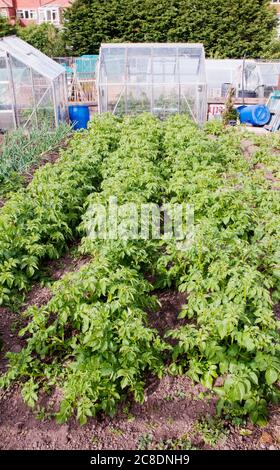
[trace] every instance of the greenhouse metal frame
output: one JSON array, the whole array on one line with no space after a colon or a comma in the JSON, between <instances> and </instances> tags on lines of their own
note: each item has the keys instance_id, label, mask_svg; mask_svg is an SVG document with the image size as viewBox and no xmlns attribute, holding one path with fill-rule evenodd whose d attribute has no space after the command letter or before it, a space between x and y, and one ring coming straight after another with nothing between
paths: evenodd
<instances>
[{"instance_id":1,"label":"greenhouse metal frame","mask_svg":"<svg viewBox=\"0 0 280 470\"><path fill-rule=\"evenodd\" d=\"M146 111L163 118L171 114L182 113L188 113L196 123L204 124L207 114L207 91L204 48L202 44L178 43L114 43L101 45L97 73L98 107L99 113L108 112L119 115L126 114L135 114Z\"/></svg>"},{"instance_id":2,"label":"greenhouse metal frame","mask_svg":"<svg viewBox=\"0 0 280 470\"><path fill-rule=\"evenodd\" d=\"M65 69L47 56L42 53L22 40L14 36L0 38L0 129L5 130L22 127L27 128L44 126L51 129L57 126L59 122L67 119L67 90Z\"/></svg>"}]
</instances>

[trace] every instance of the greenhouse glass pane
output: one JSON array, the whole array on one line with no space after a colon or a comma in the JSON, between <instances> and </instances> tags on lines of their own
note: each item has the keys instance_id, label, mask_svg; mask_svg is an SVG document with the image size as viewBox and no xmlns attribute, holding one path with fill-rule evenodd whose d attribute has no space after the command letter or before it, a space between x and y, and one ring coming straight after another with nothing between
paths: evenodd
<instances>
[{"instance_id":1,"label":"greenhouse glass pane","mask_svg":"<svg viewBox=\"0 0 280 470\"><path fill-rule=\"evenodd\" d=\"M138 86L128 85L123 99L127 102L126 109L126 113L134 115L143 112L149 112L151 109L151 87L144 85Z\"/></svg>"},{"instance_id":2,"label":"greenhouse glass pane","mask_svg":"<svg viewBox=\"0 0 280 470\"><path fill-rule=\"evenodd\" d=\"M0 81L0 110L10 109L12 108L12 100L10 90L9 83L1 83Z\"/></svg>"},{"instance_id":3,"label":"greenhouse glass pane","mask_svg":"<svg viewBox=\"0 0 280 470\"><path fill-rule=\"evenodd\" d=\"M246 90L255 90L260 84L261 86L260 80L260 76L257 68L255 65L251 65L247 67L245 67L244 75L245 87Z\"/></svg>"},{"instance_id":4,"label":"greenhouse glass pane","mask_svg":"<svg viewBox=\"0 0 280 470\"><path fill-rule=\"evenodd\" d=\"M107 86L105 85L100 85L99 88L99 112L103 113L108 111L107 100Z\"/></svg>"},{"instance_id":5,"label":"greenhouse glass pane","mask_svg":"<svg viewBox=\"0 0 280 470\"><path fill-rule=\"evenodd\" d=\"M200 59L197 58L179 57L179 62L180 78L185 84L191 77L193 80L198 79L198 78L200 74Z\"/></svg>"},{"instance_id":6,"label":"greenhouse glass pane","mask_svg":"<svg viewBox=\"0 0 280 470\"><path fill-rule=\"evenodd\" d=\"M159 47L155 46L152 51L153 57L161 58L164 60L168 60L168 58L171 58L177 55L177 51L178 49L176 45L176 47L164 46Z\"/></svg>"},{"instance_id":7,"label":"greenhouse glass pane","mask_svg":"<svg viewBox=\"0 0 280 470\"><path fill-rule=\"evenodd\" d=\"M164 86L153 86L153 113L157 115L162 118L163 118L171 114L179 113L179 85L166 85Z\"/></svg>"},{"instance_id":8,"label":"greenhouse glass pane","mask_svg":"<svg viewBox=\"0 0 280 470\"><path fill-rule=\"evenodd\" d=\"M0 129L3 130L7 130L14 129L14 121L12 112L0 110Z\"/></svg>"},{"instance_id":9,"label":"greenhouse glass pane","mask_svg":"<svg viewBox=\"0 0 280 470\"><path fill-rule=\"evenodd\" d=\"M123 47L116 48L112 47L113 48L105 48L103 54L101 67L104 68L103 76L105 75L106 82L111 83L120 83L124 82L125 78L125 48Z\"/></svg>"},{"instance_id":10,"label":"greenhouse glass pane","mask_svg":"<svg viewBox=\"0 0 280 470\"><path fill-rule=\"evenodd\" d=\"M61 75L56 79L55 91L56 89L56 101L58 109L58 121L65 121L67 118L67 108L66 103L67 99L65 91L65 86L64 77L65 76Z\"/></svg>"},{"instance_id":11,"label":"greenhouse glass pane","mask_svg":"<svg viewBox=\"0 0 280 470\"><path fill-rule=\"evenodd\" d=\"M273 65L275 64L271 64L267 63L269 64L264 64L260 65L260 72L262 80L262 84L268 86L277 86L279 77L278 75L277 68Z\"/></svg>"},{"instance_id":12,"label":"greenhouse glass pane","mask_svg":"<svg viewBox=\"0 0 280 470\"><path fill-rule=\"evenodd\" d=\"M18 60L13 57L9 57L13 79L13 82L15 94L16 110L17 122L18 126L32 127L36 125L36 121L34 112L35 104L33 93L32 82L30 68L22 62Z\"/></svg>"},{"instance_id":13,"label":"greenhouse glass pane","mask_svg":"<svg viewBox=\"0 0 280 470\"><path fill-rule=\"evenodd\" d=\"M0 129L4 130L6 129L10 129L14 127L13 111L12 102L12 98L8 71L7 67L6 56L0 58Z\"/></svg>"},{"instance_id":14,"label":"greenhouse glass pane","mask_svg":"<svg viewBox=\"0 0 280 470\"><path fill-rule=\"evenodd\" d=\"M4 57L0 57L0 84L3 81L7 81L9 78L9 76L6 62L6 58Z\"/></svg>"},{"instance_id":15,"label":"greenhouse glass pane","mask_svg":"<svg viewBox=\"0 0 280 470\"><path fill-rule=\"evenodd\" d=\"M105 111L107 111L111 112L115 114L123 115L125 112L125 89L124 85L120 84L121 85L111 85L105 89L105 94L103 98Z\"/></svg>"},{"instance_id":16,"label":"greenhouse glass pane","mask_svg":"<svg viewBox=\"0 0 280 470\"><path fill-rule=\"evenodd\" d=\"M180 112L183 113L187 114L193 119L197 122L198 122L198 112L197 114L198 106L197 101L198 97L197 92L197 85L181 85L180 90Z\"/></svg>"},{"instance_id":17,"label":"greenhouse glass pane","mask_svg":"<svg viewBox=\"0 0 280 470\"><path fill-rule=\"evenodd\" d=\"M127 81L131 83L149 83L151 80L151 73L152 69L151 60L151 48L144 47L146 48L127 49L127 58L126 56L127 64Z\"/></svg>"},{"instance_id":18,"label":"greenhouse glass pane","mask_svg":"<svg viewBox=\"0 0 280 470\"><path fill-rule=\"evenodd\" d=\"M41 96L39 102L38 100L37 109L38 125L41 126L49 126L50 129L55 128L56 125L54 107L53 96L51 87L45 89L44 93Z\"/></svg>"},{"instance_id":19,"label":"greenhouse glass pane","mask_svg":"<svg viewBox=\"0 0 280 470\"><path fill-rule=\"evenodd\" d=\"M35 99L36 109L37 122L38 126L48 126L53 127L54 107L53 97L51 88L52 82L51 82L39 73L32 71L33 87ZM58 91L58 78L54 81L56 93Z\"/></svg>"}]
</instances>

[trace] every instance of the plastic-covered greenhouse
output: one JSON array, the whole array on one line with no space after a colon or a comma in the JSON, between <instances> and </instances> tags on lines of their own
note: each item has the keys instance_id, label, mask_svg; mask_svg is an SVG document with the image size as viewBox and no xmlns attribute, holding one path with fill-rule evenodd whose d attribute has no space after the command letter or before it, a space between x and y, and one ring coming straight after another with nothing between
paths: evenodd
<instances>
[{"instance_id":1,"label":"plastic-covered greenhouse","mask_svg":"<svg viewBox=\"0 0 280 470\"><path fill-rule=\"evenodd\" d=\"M280 90L280 62L278 61L273 62L253 60L246 60L244 67L240 67L239 72L237 87L240 90L244 89L246 93L250 92L252 97L266 98L269 97L270 93L276 90ZM242 96L242 91L240 91L240 95Z\"/></svg>"},{"instance_id":2,"label":"plastic-covered greenhouse","mask_svg":"<svg viewBox=\"0 0 280 470\"><path fill-rule=\"evenodd\" d=\"M205 56L203 44L173 43L140 43L120 44L114 43L101 45L97 76L98 102L100 113L109 111L115 114L136 114L140 112L147 111L157 115L163 118L169 114L182 113L188 113L197 123L202 123L206 120L207 108L207 92L205 66Z\"/></svg>"},{"instance_id":3,"label":"plastic-covered greenhouse","mask_svg":"<svg viewBox=\"0 0 280 470\"><path fill-rule=\"evenodd\" d=\"M14 36L0 38L0 129L5 130L20 127L39 127L43 125L53 129L59 122L67 117L67 93L65 73L65 69L48 57L22 40Z\"/></svg>"}]
</instances>

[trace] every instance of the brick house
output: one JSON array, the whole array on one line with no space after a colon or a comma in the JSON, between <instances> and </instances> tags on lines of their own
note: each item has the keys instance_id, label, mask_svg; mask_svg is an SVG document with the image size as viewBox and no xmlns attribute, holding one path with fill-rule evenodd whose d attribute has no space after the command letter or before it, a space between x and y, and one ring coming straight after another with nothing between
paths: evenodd
<instances>
[{"instance_id":1,"label":"brick house","mask_svg":"<svg viewBox=\"0 0 280 470\"><path fill-rule=\"evenodd\" d=\"M62 22L62 16L63 10L69 6L72 0L0 0L0 15L6 17L12 22L18 21L24 27L32 22L39 24L46 22L52 23L56 26L60 26Z\"/></svg>"}]
</instances>

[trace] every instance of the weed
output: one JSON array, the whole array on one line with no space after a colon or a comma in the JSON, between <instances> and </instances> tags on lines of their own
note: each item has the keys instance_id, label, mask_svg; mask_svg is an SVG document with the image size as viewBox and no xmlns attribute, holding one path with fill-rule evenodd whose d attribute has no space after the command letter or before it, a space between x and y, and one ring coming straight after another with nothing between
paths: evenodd
<instances>
[{"instance_id":1,"label":"weed","mask_svg":"<svg viewBox=\"0 0 280 470\"><path fill-rule=\"evenodd\" d=\"M154 447L154 449L159 450L196 450L196 447L193 445L191 440L188 435L184 435L179 438L173 439L168 439L159 441Z\"/></svg>"},{"instance_id":2,"label":"weed","mask_svg":"<svg viewBox=\"0 0 280 470\"><path fill-rule=\"evenodd\" d=\"M213 447L223 438L225 438L227 431L224 427L223 421L219 418L208 415L207 417L202 417L195 423L194 430L200 434L205 443Z\"/></svg>"},{"instance_id":3,"label":"weed","mask_svg":"<svg viewBox=\"0 0 280 470\"><path fill-rule=\"evenodd\" d=\"M122 436L123 434L123 430L119 429L121 428L115 427L110 427L109 429L111 433L115 435L116 436Z\"/></svg>"},{"instance_id":4,"label":"weed","mask_svg":"<svg viewBox=\"0 0 280 470\"><path fill-rule=\"evenodd\" d=\"M138 450L149 450L150 447L153 441L153 437L152 435L148 433L145 433L139 437L137 447Z\"/></svg>"}]
</instances>

